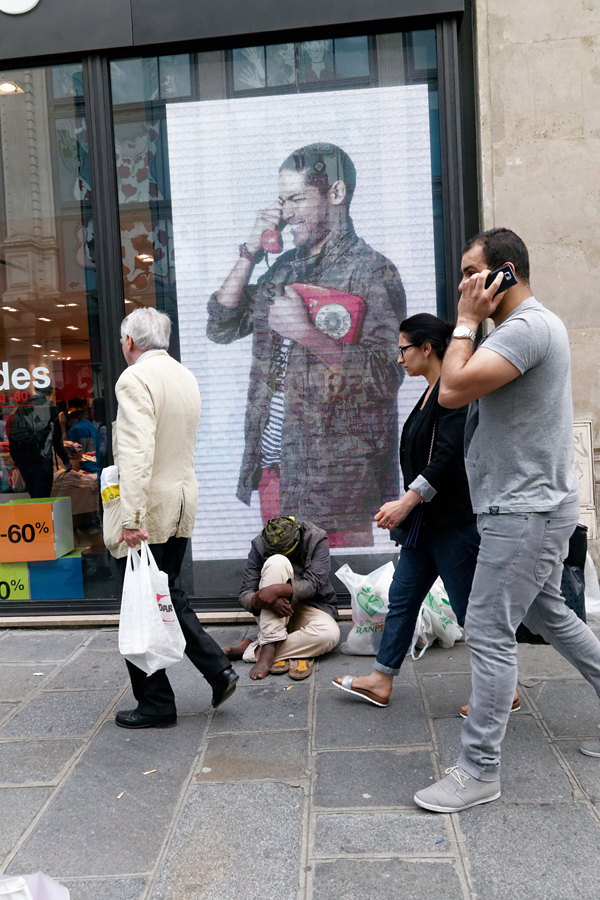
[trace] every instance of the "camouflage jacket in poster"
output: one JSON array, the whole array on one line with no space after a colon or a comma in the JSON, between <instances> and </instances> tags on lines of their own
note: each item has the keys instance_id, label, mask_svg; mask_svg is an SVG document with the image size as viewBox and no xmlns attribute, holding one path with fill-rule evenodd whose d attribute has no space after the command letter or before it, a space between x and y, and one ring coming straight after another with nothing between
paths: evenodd
<instances>
[{"instance_id":1,"label":"camouflage jacket in poster","mask_svg":"<svg viewBox=\"0 0 600 900\"><path fill-rule=\"evenodd\" d=\"M344 230L332 234L319 254L308 258L300 248L283 253L255 285L247 286L236 309L226 309L213 295L209 301L207 335L215 343L229 343L253 334L253 357L246 409L245 442L237 495L248 506L261 478L261 438L268 418L282 338L268 326L269 305L285 286L295 282L308 283L344 291L362 297L367 307L357 344L341 343L343 358L341 375L333 373L305 347L295 342L290 352L285 379L285 401L281 453L280 513L304 518L327 530L351 530L368 522L381 502L399 497L397 394L401 378L396 362L399 324L406 315L405 292L396 266L357 236L351 223Z\"/></svg>"}]
</instances>

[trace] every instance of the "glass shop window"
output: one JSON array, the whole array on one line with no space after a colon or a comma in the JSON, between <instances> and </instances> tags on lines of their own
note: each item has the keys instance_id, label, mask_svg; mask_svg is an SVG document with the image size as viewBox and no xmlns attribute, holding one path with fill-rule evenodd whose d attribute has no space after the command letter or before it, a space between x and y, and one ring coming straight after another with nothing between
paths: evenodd
<instances>
[{"instance_id":1,"label":"glass shop window","mask_svg":"<svg viewBox=\"0 0 600 900\"><path fill-rule=\"evenodd\" d=\"M357 37L315 40L234 49L230 56L231 89L236 96L246 95L250 92L268 90L272 88L306 90L313 90L318 87L330 89L371 84L374 71L375 42L371 37Z\"/></svg>"},{"instance_id":2,"label":"glass shop window","mask_svg":"<svg viewBox=\"0 0 600 900\"><path fill-rule=\"evenodd\" d=\"M373 527L372 517L389 490L399 496L398 432L423 387L390 371L386 386L369 376L367 361L373 347L379 347L392 367L396 365L398 316L423 311L446 315L435 29L417 31L267 44L172 57L150 57L115 61L111 67L126 309L153 304L171 314L177 334L173 349L199 380L203 405L196 468L201 497L192 548L195 594L201 598L238 596L240 563L266 518L279 512L310 519L328 530L332 552L367 568L393 552L388 535ZM284 334L269 347L268 305L291 284L305 305L296 314L340 344L356 365L343 398L335 399L336 386L318 374L324 367ZM323 258L308 264L303 249L324 225L316 210L302 212L299 195L283 208L279 171L306 172L298 150L310 144L311 186L324 194L340 179L345 183L343 223ZM215 306L212 299L240 258L261 209L272 208L273 226L264 232L239 317ZM354 253L379 254L377 272L388 271L388 282L367 278L368 265L351 262ZM279 280L271 296L260 287L277 271ZM381 341L383 330L391 336L384 350Z\"/></svg>"},{"instance_id":3,"label":"glass shop window","mask_svg":"<svg viewBox=\"0 0 600 900\"><path fill-rule=\"evenodd\" d=\"M107 438L94 257L94 244L85 103L81 64L73 63L51 67L0 71L0 314L3 326L0 335L0 503L29 499L69 497L73 548L65 555L62 581L48 575L40 589L40 577L13 578L0 580L16 590L0 590L2 600L79 599L113 595L108 555L103 544L99 496L99 471L107 462ZM1 564L7 564L6 536L0 535ZM44 534L44 523L39 523L35 538Z\"/></svg>"},{"instance_id":4,"label":"glass shop window","mask_svg":"<svg viewBox=\"0 0 600 900\"><path fill-rule=\"evenodd\" d=\"M111 62L111 80L114 114L115 146L121 228L122 266L126 311L130 312L138 306L154 306L169 313L177 325L174 277L174 260L168 163L165 128L166 103L191 99L192 74L189 54L166 56L119 60ZM177 332L174 328L173 347L177 348Z\"/></svg>"}]
</instances>

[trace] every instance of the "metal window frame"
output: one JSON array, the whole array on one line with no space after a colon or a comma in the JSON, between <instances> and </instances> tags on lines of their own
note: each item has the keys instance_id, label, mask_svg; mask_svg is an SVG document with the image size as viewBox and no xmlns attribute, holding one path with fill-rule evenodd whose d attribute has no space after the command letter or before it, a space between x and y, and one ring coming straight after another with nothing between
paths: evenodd
<instances>
[{"instance_id":1,"label":"metal window frame","mask_svg":"<svg viewBox=\"0 0 600 900\"><path fill-rule=\"evenodd\" d=\"M119 330L125 311L117 180L109 60L106 55L93 54L83 57L83 73L92 193L92 218L94 225L94 251L96 268L98 308L102 354L104 365L104 393L107 424L109 460L112 464L112 424L116 417L117 408L115 382L125 367L120 345Z\"/></svg>"},{"instance_id":2,"label":"metal window frame","mask_svg":"<svg viewBox=\"0 0 600 900\"><path fill-rule=\"evenodd\" d=\"M460 280L460 262L462 247L465 241L464 183L461 118L461 98L459 76L458 36L455 19L444 18L437 23L436 30L438 53L438 80L443 209L445 270L446 278L446 313L449 318L455 317L458 300L457 286Z\"/></svg>"}]
</instances>

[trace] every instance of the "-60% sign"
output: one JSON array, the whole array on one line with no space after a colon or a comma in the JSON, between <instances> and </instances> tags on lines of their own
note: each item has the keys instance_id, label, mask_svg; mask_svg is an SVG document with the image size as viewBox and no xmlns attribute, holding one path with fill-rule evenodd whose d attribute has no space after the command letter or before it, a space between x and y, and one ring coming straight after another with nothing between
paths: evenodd
<instances>
[{"instance_id":1,"label":"-60% sign","mask_svg":"<svg viewBox=\"0 0 600 900\"><path fill-rule=\"evenodd\" d=\"M54 501L19 501L0 504L0 562L26 562L56 558L55 551L55 528L53 503L65 503L64 497ZM68 525L72 528L69 508ZM0 574L0 581L9 581Z\"/></svg>"},{"instance_id":2,"label":"-60% sign","mask_svg":"<svg viewBox=\"0 0 600 900\"><path fill-rule=\"evenodd\" d=\"M31 543L35 540L36 534L49 534L49 527L44 523L36 522L35 526L27 522L21 526L14 524L9 527L6 534L1 534L0 537L7 537L13 543L18 543L22 540L27 543Z\"/></svg>"}]
</instances>

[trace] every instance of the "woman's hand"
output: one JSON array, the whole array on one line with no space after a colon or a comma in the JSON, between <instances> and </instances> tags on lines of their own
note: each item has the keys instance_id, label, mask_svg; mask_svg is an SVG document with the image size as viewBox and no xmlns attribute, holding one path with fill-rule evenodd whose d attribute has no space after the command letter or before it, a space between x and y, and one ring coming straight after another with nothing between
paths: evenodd
<instances>
[{"instance_id":1,"label":"woman's hand","mask_svg":"<svg viewBox=\"0 0 600 900\"><path fill-rule=\"evenodd\" d=\"M414 507L418 505L424 498L415 491L410 489L403 497L396 501L390 501L382 505L379 511L374 517L379 528L391 530L403 521Z\"/></svg>"}]
</instances>

